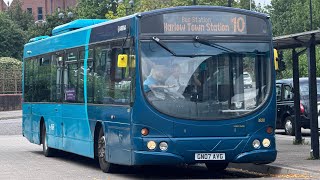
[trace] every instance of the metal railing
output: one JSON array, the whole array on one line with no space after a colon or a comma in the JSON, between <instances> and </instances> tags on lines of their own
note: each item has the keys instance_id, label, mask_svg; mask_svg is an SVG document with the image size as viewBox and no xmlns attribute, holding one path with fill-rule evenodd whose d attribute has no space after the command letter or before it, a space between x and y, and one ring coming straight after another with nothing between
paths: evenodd
<instances>
[{"instance_id":1,"label":"metal railing","mask_svg":"<svg viewBox=\"0 0 320 180\"><path fill-rule=\"evenodd\" d=\"M0 94L21 94L22 92L22 73L21 69L13 69L15 70L9 69L0 69Z\"/></svg>"}]
</instances>

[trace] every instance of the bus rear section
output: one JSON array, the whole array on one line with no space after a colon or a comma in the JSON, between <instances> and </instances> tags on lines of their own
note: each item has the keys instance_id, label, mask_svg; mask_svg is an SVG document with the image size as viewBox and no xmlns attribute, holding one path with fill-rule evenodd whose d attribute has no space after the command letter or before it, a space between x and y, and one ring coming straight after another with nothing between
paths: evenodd
<instances>
[{"instance_id":1,"label":"bus rear section","mask_svg":"<svg viewBox=\"0 0 320 180\"><path fill-rule=\"evenodd\" d=\"M274 135L275 119L274 74L272 70L272 55L271 34L268 28L268 21L245 14L220 12L216 9L209 11L196 9L190 11L146 16L141 18L140 55L140 75L139 88L136 88L136 99L133 109L133 129L134 143L138 144L133 156L134 164L172 164L183 163L192 164L202 162L206 163L209 168L225 168L230 162L239 163L269 163L274 161L276 157L275 139ZM162 20L158 28L146 26L155 19ZM260 31L251 26L255 22L262 23ZM226 24L234 22L233 17L240 25L231 30L233 24ZM210 29L211 25L219 29ZM250 74L251 82L247 81ZM158 29L162 29L161 33Z\"/></svg>"}]
</instances>

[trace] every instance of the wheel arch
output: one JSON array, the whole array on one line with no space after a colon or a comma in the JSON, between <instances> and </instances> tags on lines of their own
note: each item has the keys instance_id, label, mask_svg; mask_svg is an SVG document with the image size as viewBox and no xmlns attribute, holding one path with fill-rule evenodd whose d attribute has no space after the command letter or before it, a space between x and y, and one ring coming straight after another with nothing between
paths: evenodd
<instances>
[{"instance_id":1,"label":"wheel arch","mask_svg":"<svg viewBox=\"0 0 320 180\"><path fill-rule=\"evenodd\" d=\"M45 127L45 121L43 115L40 119L39 130L39 140L40 144L44 143L42 141L42 129L44 125Z\"/></svg>"},{"instance_id":2,"label":"wheel arch","mask_svg":"<svg viewBox=\"0 0 320 180\"><path fill-rule=\"evenodd\" d=\"M103 122L99 121L97 121L95 126L94 133L94 158L97 159L98 151L97 152L98 148L98 142L99 132L101 128L104 130Z\"/></svg>"}]
</instances>

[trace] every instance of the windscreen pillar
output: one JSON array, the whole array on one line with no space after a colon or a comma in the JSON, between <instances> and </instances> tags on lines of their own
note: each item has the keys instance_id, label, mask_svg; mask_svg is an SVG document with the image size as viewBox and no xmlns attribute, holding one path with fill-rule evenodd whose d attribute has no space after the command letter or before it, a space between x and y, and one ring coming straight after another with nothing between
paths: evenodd
<instances>
[{"instance_id":1,"label":"windscreen pillar","mask_svg":"<svg viewBox=\"0 0 320 180\"><path fill-rule=\"evenodd\" d=\"M308 54L309 82L309 106L310 108L309 113L310 117L311 135L311 157L315 159L319 159L319 141L318 124L318 120L317 99L317 92L316 71L316 60L315 47L316 43L314 34L312 34L308 48Z\"/></svg>"},{"instance_id":2,"label":"windscreen pillar","mask_svg":"<svg viewBox=\"0 0 320 180\"><path fill-rule=\"evenodd\" d=\"M294 48L292 51L293 70L293 85L294 101L295 119L295 124L294 122L295 128L295 140L296 144L301 144L302 142L301 128L300 105L300 95L299 88L300 90L299 79L299 52L298 54Z\"/></svg>"}]
</instances>

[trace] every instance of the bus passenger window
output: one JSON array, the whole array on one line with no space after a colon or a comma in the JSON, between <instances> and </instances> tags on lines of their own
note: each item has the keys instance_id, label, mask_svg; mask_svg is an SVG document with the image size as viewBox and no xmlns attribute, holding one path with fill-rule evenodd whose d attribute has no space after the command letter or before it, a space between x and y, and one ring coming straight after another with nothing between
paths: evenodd
<instances>
[{"instance_id":1,"label":"bus passenger window","mask_svg":"<svg viewBox=\"0 0 320 180\"><path fill-rule=\"evenodd\" d=\"M78 51L76 50L70 50L72 51L68 52L64 67L64 100L68 102L75 103L82 103L84 102L83 95L83 59L82 61L78 59ZM84 51L80 52L84 54Z\"/></svg>"},{"instance_id":2,"label":"bus passenger window","mask_svg":"<svg viewBox=\"0 0 320 180\"><path fill-rule=\"evenodd\" d=\"M93 74L92 72L94 78L93 83L94 81L93 88L93 102L99 104L111 104L114 102L113 97L114 97L114 93L112 92L111 77L111 51L110 49L106 49L106 46L99 46L95 48L95 56L93 60L94 67L92 68L94 69Z\"/></svg>"}]
</instances>

